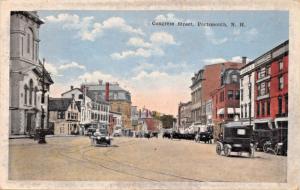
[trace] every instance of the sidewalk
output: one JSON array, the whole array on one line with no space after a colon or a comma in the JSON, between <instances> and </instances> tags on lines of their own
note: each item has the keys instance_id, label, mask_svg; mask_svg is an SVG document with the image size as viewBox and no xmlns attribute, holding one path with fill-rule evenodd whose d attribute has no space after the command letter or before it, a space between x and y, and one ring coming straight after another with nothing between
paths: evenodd
<instances>
[{"instance_id":1,"label":"sidewalk","mask_svg":"<svg viewBox=\"0 0 300 190\"><path fill-rule=\"evenodd\" d=\"M8 137L10 138L8 139L19 139L30 138L34 138L29 136L30 135L12 135ZM81 135L46 135L46 138L61 137L70 137L83 136Z\"/></svg>"}]
</instances>

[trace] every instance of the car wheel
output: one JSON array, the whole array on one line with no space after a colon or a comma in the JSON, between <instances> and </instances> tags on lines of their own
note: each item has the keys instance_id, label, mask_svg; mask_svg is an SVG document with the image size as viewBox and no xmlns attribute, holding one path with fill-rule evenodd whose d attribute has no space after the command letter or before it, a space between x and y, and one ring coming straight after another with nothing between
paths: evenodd
<instances>
[{"instance_id":1,"label":"car wheel","mask_svg":"<svg viewBox=\"0 0 300 190\"><path fill-rule=\"evenodd\" d=\"M228 156L226 157L230 156L231 150L231 148L227 145L225 145L224 148L224 152L225 156Z\"/></svg>"},{"instance_id":2,"label":"car wheel","mask_svg":"<svg viewBox=\"0 0 300 190\"><path fill-rule=\"evenodd\" d=\"M221 145L220 143L217 143L216 148L216 153L219 155L221 155L222 150Z\"/></svg>"},{"instance_id":3,"label":"car wheel","mask_svg":"<svg viewBox=\"0 0 300 190\"><path fill-rule=\"evenodd\" d=\"M263 146L263 152L267 153L268 151L269 145L265 143Z\"/></svg>"}]
</instances>

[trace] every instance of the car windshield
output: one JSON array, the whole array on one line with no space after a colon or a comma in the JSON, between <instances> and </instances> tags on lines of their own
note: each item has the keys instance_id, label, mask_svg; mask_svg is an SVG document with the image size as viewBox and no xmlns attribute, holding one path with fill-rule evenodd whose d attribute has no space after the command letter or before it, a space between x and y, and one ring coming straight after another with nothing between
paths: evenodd
<instances>
[{"instance_id":1,"label":"car windshield","mask_svg":"<svg viewBox=\"0 0 300 190\"><path fill-rule=\"evenodd\" d=\"M107 134L107 130L104 128L100 128L99 131L101 134Z\"/></svg>"}]
</instances>

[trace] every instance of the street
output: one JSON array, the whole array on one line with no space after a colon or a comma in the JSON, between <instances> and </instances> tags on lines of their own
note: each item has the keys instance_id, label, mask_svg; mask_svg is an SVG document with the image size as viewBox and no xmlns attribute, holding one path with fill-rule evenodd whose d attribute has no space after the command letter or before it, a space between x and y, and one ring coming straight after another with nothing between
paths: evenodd
<instances>
[{"instance_id":1,"label":"street","mask_svg":"<svg viewBox=\"0 0 300 190\"><path fill-rule=\"evenodd\" d=\"M200 144L193 141L181 140L174 140L159 138L150 138L152 139L138 138L115 137L110 147L94 147L90 145L90 138L82 136L75 137L56 137L46 138L48 144L39 144L31 139L10 139L10 145L9 154L10 158L9 173L10 180L83 180L122 181L152 181L156 182L161 181L199 181L222 182L226 181L235 182L286 182L286 173L287 157L274 155L261 152L256 152L254 158L249 158L246 153L241 156L234 156L229 157L219 156L215 153L215 144Z\"/></svg>"}]
</instances>

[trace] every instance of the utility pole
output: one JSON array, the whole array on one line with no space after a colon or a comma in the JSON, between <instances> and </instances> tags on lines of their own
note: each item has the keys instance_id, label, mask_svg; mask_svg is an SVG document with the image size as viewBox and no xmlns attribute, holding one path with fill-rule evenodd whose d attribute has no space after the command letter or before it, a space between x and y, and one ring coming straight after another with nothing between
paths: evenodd
<instances>
[{"instance_id":1,"label":"utility pole","mask_svg":"<svg viewBox=\"0 0 300 190\"><path fill-rule=\"evenodd\" d=\"M39 144L45 144L46 142L45 137L44 124L45 112L42 104L41 107L42 112L41 117L41 128L38 135L39 138L38 141ZM42 77L41 81L42 85L42 99L41 103L44 104L45 102L45 68L44 66L45 62L45 58L43 58L42 67Z\"/></svg>"},{"instance_id":2,"label":"utility pole","mask_svg":"<svg viewBox=\"0 0 300 190\"><path fill-rule=\"evenodd\" d=\"M251 107L251 102L252 104L251 98L252 100L251 91L252 87L251 80L251 74L249 74L248 91L249 89L249 102L250 100L249 105L249 124L251 127L251 110L252 112Z\"/></svg>"}]
</instances>

